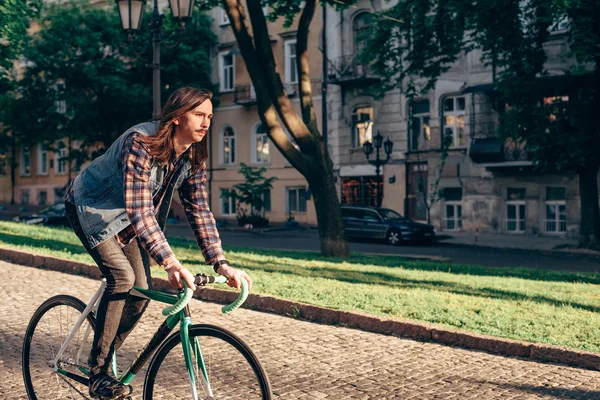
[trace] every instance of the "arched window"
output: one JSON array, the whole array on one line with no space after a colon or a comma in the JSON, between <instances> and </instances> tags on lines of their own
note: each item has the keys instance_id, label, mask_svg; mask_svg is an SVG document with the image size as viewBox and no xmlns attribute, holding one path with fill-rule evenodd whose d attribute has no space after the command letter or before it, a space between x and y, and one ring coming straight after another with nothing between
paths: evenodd
<instances>
[{"instance_id":1,"label":"arched window","mask_svg":"<svg viewBox=\"0 0 600 400\"><path fill-rule=\"evenodd\" d=\"M365 47L366 43L372 23L372 15L366 11L355 16L352 26L353 26L353 40L355 48L355 53L360 52Z\"/></svg>"},{"instance_id":2,"label":"arched window","mask_svg":"<svg viewBox=\"0 0 600 400\"><path fill-rule=\"evenodd\" d=\"M256 127L252 136L252 144L251 148L252 154L252 161L255 163L269 163L269 148L268 137L265 129L262 124L259 123Z\"/></svg>"},{"instance_id":3,"label":"arched window","mask_svg":"<svg viewBox=\"0 0 600 400\"><path fill-rule=\"evenodd\" d=\"M352 115L352 143L353 147L361 147L365 141L372 141L373 119L373 107L369 106L362 106L354 109Z\"/></svg>"},{"instance_id":4,"label":"arched window","mask_svg":"<svg viewBox=\"0 0 600 400\"><path fill-rule=\"evenodd\" d=\"M232 127L227 127L223 130L221 146L222 150L222 164L235 164L236 160L235 145L235 133Z\"/></svg>"}]
</instances>

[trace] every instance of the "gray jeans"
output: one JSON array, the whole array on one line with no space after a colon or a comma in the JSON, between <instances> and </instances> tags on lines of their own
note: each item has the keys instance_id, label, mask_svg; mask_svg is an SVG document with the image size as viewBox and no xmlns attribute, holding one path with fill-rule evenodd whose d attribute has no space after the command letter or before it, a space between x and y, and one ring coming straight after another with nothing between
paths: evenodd
<instances>
[{"instance_id":1,"label":"gray jeans","mask_svg":"<svg viewBox=\"0 0 600 400\"><path fill-rule=\"evenodd\" d=\"M80 225L75 206L66 201L66 214L74 231L98 266L103 276L108 281L96 314L96 327L91 352L91 375L95 376L102 373L107 373L112 356L112 352L118 350L125 339L133 329L147 307L149 300L130 295L129 291L135 286L146 289L151 288L150 264L148 254L140 247L136 239L122 249L116 236L104 241L95 248L91 249Z\"/></svg>"}]
</instances>

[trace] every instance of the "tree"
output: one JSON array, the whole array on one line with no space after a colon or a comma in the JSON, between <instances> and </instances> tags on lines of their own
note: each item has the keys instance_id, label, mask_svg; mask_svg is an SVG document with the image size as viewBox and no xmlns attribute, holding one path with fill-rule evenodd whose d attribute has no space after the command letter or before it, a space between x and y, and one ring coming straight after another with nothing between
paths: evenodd
<instances>
[{"instance_id":1,"label":"tree","mask_svg":"<svg viewBox=\"0 0 600 400\"><path fill-rule=\"evenodd\" d=\"M265 193L272 189L272 182L278 178L274 177L267 178L263 176L267 169L263 167L255 169L241 162L239 172L244 178L244 182L234 185L233 189L223 192L222 197L236 200L236 206L237 218L240 225L251 224L255 226L266 225L268 222L264 215L265 209L264 199ZM248 216L248 208L243 208L243 204L249 207L250 214Z\"/></svg>"},{"instance_id":2,"label":"tree","mask_svg":"<svg viewBox=\"0 0 600 400\"><path fill-rule=\"evenodd\" d=\"M128 43L115 9L96 9L79 0L68 3L51 4L45 7L39 23L41 29L30 37L22 53L27 62L23 78L16 83L12 112L0 113L1 122L11 131L16 143L26 145L46 142L50 144L66 137L69 147L74 139L83 142L83 147L100 144L100 148L109 146L115 138L132 125L150 119L152 106L151 70L145 66L151 58L148 52ZM165 95L183 85L210 87L211 68L207 60L216 37L210 32L210 20L198 12L188 24L187 32L180 36L181 52L169 48L162 56L169 61L162 79ZM81 163L88 151L69 151L70 157L76 156ZM179 28L166 21L165 30L167 35ZM150 37L146 35L142 39L150 44Z\"/></svg>"},{"instance_id":3,"label":"tree","mask_svg":"<svg viewBox=\"0 0 600 400\"><path fill-rule=\"evenodd\" d=\"M13 94L15 82L14 70L13 66L21 53L21 49L28 37L27 29L30 25L30 20L38 16L42 5L42 0L4 0L0 5L0 113L4 118L0 117L0 153L4 154L9 153L10 157L12 190L11 203L14 203L14 187L16 163L15 156L15 142L9 127L5 121L13 116Z\"/></svg>"},{"instance_id":4,"label":"tree","mask_svg":"<svg viewBox=\"0 0 600 400\"><path fill-rule=\"evenodd\" d=\"M491 67L495 86L495 102L504 136L525 144L536 166L541 171L550 172L572 170L578 173L582 214L580 226L579 243L580 247L600 249L600 215L597 178L600 167L600 132L595 115L600 106L600 3L592 0L538 0L520 1L498 0L477 0L466 2L459 0L399 0L393 7L379 14L369 48L373 59L372 70L384 77L381 91L393 87L400 88L408 97L425 92L434 87L439 76L450 68L460 55L475 49L481 50L483 63ZM551 30L559 23L564 24L568 30L570 50L568 54L575 61L572 69L565 72L566 82L561 93L547 91L548 71L544 70L548 54L545 46Z\"/></svg>"},{"instance_id":5,"label":"tree","mask_svg":"<svg viewBox=\"0 0 600 400\"><path fill-rule=\"evenodd\" d=\"M272 142L293 167L305 177L313 194L319 229L321 252L324 256L347 257L349 252L342 222L340 205L333 177L333 165L319 129L313 104L308 57L308 40L311 24L317 4L316 0L299 1L295 0L247 1L245 7L241 0L206 0L199 5L203 7L221 6L227 13L230 24L256 93L258 115ZM302 116L296 114L286 93L274 59L267 20L273 21L279 17L285 18L286 26L290 26L297 14L299 16L296 40L296 58ZM267 3L271 9L267 19L264 14L262 8ZM292 141L288 138L279 122L278 117L292 137ZM355 1L338 2L326 0L335 6Z\"/></svg>"},{"instance_id":6,"label":"tree","mask_svg":"<svg viewBox=\"0 0 600 400\"><path fill-rule=\"evenodd\" d=\"M416 154L418 170L418 180L419 184L422 188L424 196L423 203L425 207L427 215L427 221L431 226L431 209L436 203L444 198L444 193L443 189L440 189L440 185L444 168L449 154L447 149L451 146L452 140L452 136L445 136L441 145L441 150L440 161L437 168L437 176L435 180L428 189L426 186L424 172L421 163L420 154L417 150Z\"/></svg>"},{"instance_id":7,"label":"tree","mask_svg":"<svg viewBox=\"0 0 600 400\"><path fill-rule=\"evenodd\" d=\"M42 0L3 0L0 5L0 81L5 79L4 84L8 83L6 80L10 81L13 64L20 54L20 50L27 37L27 30L29 27L30 20L38 15L42 5ZM0 87L4 91L7 87Z\"/></svg>"}]
</instances>

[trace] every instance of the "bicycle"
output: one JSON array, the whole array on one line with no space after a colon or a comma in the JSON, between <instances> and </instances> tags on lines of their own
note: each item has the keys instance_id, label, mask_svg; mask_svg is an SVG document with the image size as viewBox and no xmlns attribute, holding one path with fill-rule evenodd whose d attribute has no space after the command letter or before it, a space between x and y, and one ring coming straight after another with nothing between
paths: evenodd
<instances>
[{"instance_id":1,"label":"bicycle","mask_svg":"<svg viewBox=\"0 0 600 400\"><path fill-rule=\"evenodd\" d=\"M144 381L143 399L192 399L196 400L247 399L271 400L270 384L266 372L249 346L233 333L214 325L192 323L188 304L194 292L185 285L176 296L134 287L130 294L172 305L163 309L162 313L166 318L140 353L125 371L119 375L116 360L116 353L112 355L112 374L123 383L130 384L147 361L152 356ZM103 279L101 285L87 304L72 296L60 295L49 298L35 312L27 327L22 354L22 368L27 394L31 400L88 398L88 361L95 324L95 313L107 282ZM247 282L242 279L242 291L234 303L222 307L222 313L228 313L239 307L248 295ZM195 277L196 286L202 286L213 283L226 283L226 277L199 275ZM179 331L173 332L178 323L180 327ZM130 395L121 399L131 399Z\"/></svg>"}]
</instances>

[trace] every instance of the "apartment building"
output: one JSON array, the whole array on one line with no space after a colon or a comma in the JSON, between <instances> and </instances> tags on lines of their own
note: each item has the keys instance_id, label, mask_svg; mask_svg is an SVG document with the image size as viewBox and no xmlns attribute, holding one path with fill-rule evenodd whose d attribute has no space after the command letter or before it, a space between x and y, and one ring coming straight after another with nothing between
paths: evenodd
<instances>
[{"instance_id":1,"label":"apartment building","mask_svg":"<svg viewBox=\"0 0 600 400\"><path fill-rule=\"evenodd\" d=\"M235 200L221 197L222 192L232 189L233 185L244 181L239 172L241 162L258 168L266 168L265 177L276 177L272 189L264 194L266 216L270 221L283 222L292 214L296 222L316 225L316 216L308 185L304 177L289 164L267 136L257 113L256 96L250 79L224 10L217 8L211 11L219 44L215 50L213 62L214 81L219 82L218 104L215 108L211 129L210 184L211 208L216 218L235 220L237 205ZM269 24L271 43L278 70L287 94L296 110L300 113L300 106L296 60L296 24L286 29L281 19ZM319 39L317 28L310 32L308 46L314 104L317 120L321 122L321 69L322 57L318 47ZM316 11L312 26L320 28L321 20L320 9ZM269 12L265 6L264 13Z\"/></svg>"},{"instance_id":2,"label":"apartment building","mask_svg":"<svg viewBox=\"0 0 600 400\"><path fill-rule=\"evenodd\" d=\"M266 217L272 221L284 221L291 215L300 223L316 224L316 216L308 185L303 177L287 162L270 141L261 125L257 112L254 91L224 10L218 8L211 11L213 18L213 28L219 39L219 44L215 50L213 67L214 81L219 83L220 90L215 95L215 109L210 138L209 183L211 207L216 218L235 220L237 207L235 200L221 198L221 192L244 180L239 173L240 163L267 168L266 177L277 177L272 189L264 194ZM57 141L53 151L43 144L17 150L16 155L18 166L14 191L16 202L25 205L43 206L61 201L69 175L74 179L79 169L72 165L70 170L66 160L69 146L63 141ZM270 24L273 50L287 93L295 107L299 111L298 75L295 62L295 44L296 26L284 29L281 20ZM318 35L311 32L309 46L315 108L319 121L321 108L321 54L318 48ZM8 164L2 164L3 158L0 162L0 182L5 189L1 195L0 201L10 202L10 173ZM314 17L314 26L320 27L320 9ZM94 0L91 4L96 7L106 6L106 1ZM159 6L162 10L169 5L165 0L160 0ZM178 205L174 204L175 212L179 217L182 213Z\"/></svg>"},{"instance_id":3,"label":"apartment building","mask_svg":"<svg viewBox=\"0 0 600 400\"><path fill-rule=\"evenodd\" d=\"M361 0L353 7L340 12L329 11L328 53L331 63L327 103L329 108L330 144L337 172L340 198L343 204L376 205L377 186L382 193L382 206L399 211L411 219L427 221L429 212L432 224L442 231L462 230L527 235L577 235L580 218L580 204L577 175L573 171L559 174L545 174L537 172L522 144L500 140L498 116L492 106L492 70L481 63L479 53L473 52L462 55L452 68L441 76L433 90L410 103L397 91L391 91L381 100L376 100L369 88L378 78L371 74L368 66L357 61L356 56L361 47L360 35L372 24L370 14L386 6L385 2ZM572 61L565 57L568 51L567 32L559 25L545 45L549 56L546 67L550 74L546 81L549 96L543 101L553 101L568 84L564 71L568 70ZM395 144L390 162L384 166L382 175L377 179L374 167L368 163L361 147L366 140L370 141L378 130ZM441 169L441 148L443 135L451 138L447 159ZM434 189L439 189L440 199L432 203Z\"/></svg>"}]
</instances>

